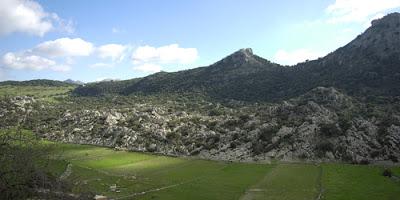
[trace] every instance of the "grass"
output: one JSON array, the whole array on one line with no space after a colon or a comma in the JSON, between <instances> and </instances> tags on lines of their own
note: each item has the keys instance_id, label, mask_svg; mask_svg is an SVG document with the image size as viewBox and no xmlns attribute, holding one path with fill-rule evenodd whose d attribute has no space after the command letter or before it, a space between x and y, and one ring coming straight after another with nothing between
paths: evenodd
<instances>
[{"instance_id":1,"label":"grass","mask_svg":"<svg viewBox=\"0 0 400 200\"><path fill-rule=\"evenodd\" d=\"M398 168L393 168L391 169L393 174L394 175L398 177L400 177L400 167L396 167Z\"/></svg>"},{"instance_id":2,"label":"grass","mask_svg":"<svg viewBox=\"0 0 400 200\"><path fill-rule=\"evenodd\" d=\"M383 168L375 166L361 166L341 164L327 164L323 166L324 174L322 178L324 190L324 200L349 200L347 199L356 200L393 200L400 199L400 184L386 177L382 176Z\"/></svg>"},{"instance_id":3,"label":"grass","mask_svg":"<svg viewBox=\"0 0 400 200\"><path fill-rule=\"evenodd\" d=\"M95 194L102 194L115 199L164 199L168 200L177 199L205 199L214 200L234 199L301 200L316 199L322 186L322 200L393 200L400 199L400 182L382 176L383 167L340 164L324 164L320 165L304 164L284 164L279 162L272 164L260 164L220 162L185 158L168 157L143 153L119 151L107 148L84 145L62 144L56 144L52 160L48 168L56 176L62 174L68 164L72 164L72 173L68 180L73 184L73 193L88 192ZM109 187L115 184L119 187L120 193L110 191ZM400 168L396 167L392 168L393 174L399 174ZM51 144L49 141L44 144Z\"/></svg>"},{"instance_id":4,"label":"grass","mask_svg":"<svg viewBox=\"0 0 400 200\"><path fill-rule=\"evenodd\" d=\"M67 93L73 90L76 87L72 86L53 87L47 86L19 86L3 85L5 86L0 86L0 97L11 96L32 96L45 101L54 102L56 97L63 97L67 96Z\"/></svg>"},{"instance_id":5,"label":"grass","mask_svg":"<svg viewBox=\"0 0 400 200\"><path fill-rule=\"evenodd\" d=\"M153 155L141 153L119 151L115 151L111 149L82 145L60 144L55 153L57 160L64 160L73 165L73 172L69 180L75 184L74 192L82 192L91 191L97 194L103 194L113 198L126 196L130 200L130 195L159 188L171 187L167 189L138 196L138 197L144 199L238 199L245 191L249 187L256 182L272 169L272 165L249 164L231 163L177 158ZM120 193L110 192L108 187L116 183L121 188Z\"/></svg>"},{"instance_id":6,"label":"grass","mask_svg":"<svg viewBox=\"0 0 400 200\"><path fill-rule=\"evenodd\" d=\"M242 198L243 200L252 199L256 200L261 199L279 200L283 199L288 200L305 200L314 199L318 194L318 185L319 167L314 165L298 164L281 164L274 168L272 172L268 174L259 182L253 186L251 188Z\"/></svg>"}]
</instances>

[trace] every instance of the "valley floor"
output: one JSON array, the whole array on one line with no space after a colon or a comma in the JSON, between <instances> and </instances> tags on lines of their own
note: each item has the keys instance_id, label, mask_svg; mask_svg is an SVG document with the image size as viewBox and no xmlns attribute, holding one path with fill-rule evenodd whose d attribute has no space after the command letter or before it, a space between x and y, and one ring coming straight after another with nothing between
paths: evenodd
<instances>
[{"instance_id":1,"label":"valley floor","mask_svg":"<svg viewBox=\"0 0 400 200\"><path fill-rule=\"evenodd\" d=\"M227 199L234 199L303 200L317 199L332 200L393 200L400 199L400 181L382 176L383 168L376 166L367 166L340 164L323 164L319 165L307 164L285 164L281 163L267 164L232 163L183 158L167 157L142 153L119 151L93 146L68 144L58 144L51 162L54 170L59 176L72 182L75 194L88 191L115 199L199 199L203 200L208 199L222 200ZM400 168L392 168L393 172L399 176Z\"/></svg>"}]
</instances>

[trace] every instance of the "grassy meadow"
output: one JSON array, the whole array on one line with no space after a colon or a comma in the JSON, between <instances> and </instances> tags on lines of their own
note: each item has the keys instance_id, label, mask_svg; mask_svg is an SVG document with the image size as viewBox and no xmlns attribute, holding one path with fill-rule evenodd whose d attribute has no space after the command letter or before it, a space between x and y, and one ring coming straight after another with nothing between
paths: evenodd
<instances>
[{"instance_id":1,"label":"grassy meadow","mask_svg":"<svg viewBox=\"0 0 400 200\"><path fill-rule=\"evenodd\" d=\"M0 97L10 96L8 97L17 96L32 96L36 98L41 100L53 102L57 100L54 99L58 97L63 97L68 96L66 95L76 87L74 86L21 86L5 85L1 85L0 88Z\"/></svg>"},{"instance_id":2,"label":"grassy meadow","mask_svg":"<svg viewBox=\"0 0 400 200\"><path fill-rule=\"evenodd\" d=\"M400 182L382 176L383 167L340 164L324 164L320 165L308 164L289 164L285 163L267 164L221 162L186 158L177 158L133 152L117 151L107 148L84 145L64 144L57 144L51 161L52 170L60 174L69 164L73 172L67 178L73 185L73 192L77 193L90 191L96 194L101 194L116 199L214 199L218 200L238 199L245 200L249 199L292 200L312 199L337 200L351 199L370 200L393 200L400 199ZM109 186L117 185L117 191L112 191ZM400 168L392 168L395 173L399 172Z\"/></svg>"}]
</instances>

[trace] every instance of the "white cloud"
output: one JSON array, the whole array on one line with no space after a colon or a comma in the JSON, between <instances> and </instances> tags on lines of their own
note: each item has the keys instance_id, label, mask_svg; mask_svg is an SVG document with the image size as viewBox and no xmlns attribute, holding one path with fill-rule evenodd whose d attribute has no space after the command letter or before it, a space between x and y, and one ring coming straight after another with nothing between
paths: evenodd
<instances>
[{"instance_id":1,"label":"white cloud","mask_svg":"<svg viewBox=\"0 0 400 200\"><path fill-rule=\"evenodd\" d=\"M71 20L65 20L59 17L57 14L53 13L51 15L53 20L57 23L57 26L60 31L65 32L71 34L75 32L75 26L74 22L70 19Z\"/></svg>"},{"instance_id":2,"label":"white cloud","mask_svg":"<svg viewBox=\"0 0 400 200\"><path fill-rule=\"evenodd\" d=\"M40 4L32 0L0 0L0 35L7 35L16 32L20 32L38 36L42 36L46 33L56 28L60 29L60 30L69 32L73 31L73 25L72 21L66 21L58 17L58 14L45 12Z\"/></svg>"},{"instance_id":3,"label":"white cloud","mask_svg":"<svg viewBox=\"0 0 400 200\"><path fill-rule=\"evenodd\" d=\"M93 82L103 82L114 81L118 81L122 80L118 78L102 77L98 77L100 78L96 78Z\"/></svg>"},{"instance_id":4,"label":"white cloud","mask_svg":"<svg viewBox=\"0 0 400 200\"><path fill-rule=\"evenodd\" d=\"M365 23L370 20L371 16L375 15L381 12L400 7L400 0L336 0L333 4L329 5L326 10L329 16L328 22L333 23L343 23L354 22Z\"/></svg>"},{"instance_id":5,"label":"white cloud","mask_svg":"<svg viewBox=\"0 0 400 200\"><path fill-rule=\"evenodd\" d=\"M38 71L48 69L55 71L59 71L62 72L68 71L72 68L66 65L57 65L57 63L53 60L48 59L40 56L34 55L24 54L17 54L10 52L4 55L2 59L2 64L6 67L10 68L11 69L26 69Z\"/></svg>"},{"instance_id":6,"label":"white cloud","mask_svg":"<svg viewBox=\"0 0 400 200\"><path fill-rule=\"evenodd\" d=\"M101 58L110 58L114 61L121 61L123 60L125 56L125 52L127 48L126 46L117 44L106 44L108 45L103 45L97 48L98 56Z\"/></svg>"},{"instance_id":7,"label":"white cloud","mask_svg":"<svg viewBox=\"0 0 400 200\"><path fill-rule=\"evenodd\" d=\"M292 65L296 64L300 62L303 62L307 60L311 60L316 59L325 55L325 53L321 52L319 52L307 49L299 49L292 51L278 50L276 54L274 56L274 61L280 64L287 65Z\"/></svg>"},{"instance_id":8,"label":"white cloud","mask_svg":"<svg viewBox=\"0 0 400 200\"><path fill-rule=\"evenodd\" d=\"M80 38L73 38L75 39L67 38L62 38L51 41L47 41L40 44L35 47L32 51L35 52L39 53L39 54L51 57L57 57L78 56L88 56L93 52L94 48L93 44L84 40Z\"/></svg>"},{"instance_id":9,"label":"white cloud","mask_svg":"<svg viewBox=\"0 0 400 200\"><path fill-rule=\"evenodd\" d=\"M96 63L89 66L91 68L109 68L114 67L114 64L106 63Z\"/></svg>"},{"instance_id":10,"label":"white cloud","mask_svg":"<svg viewBox=\"0 0 400 200\"><path fill-rule=\"evenodd\" d=\"M147 63L144 64L135 66L134 65L133 69L139 71L147 73L151 73L160 72L162 68L160 65L153 64Z\"/></svg>"},{"instance_id":11,"label":"white cloud","mask_svg":"<svg viewBox=\"0 0 400 200\"><path fill-rule=\"evenodd\" d=\"M177 44L170 44L172 45L163 46L158 48L149 46L143 46L139 47L133 52L132 57L134 64L147 63L160 63L164 64L173 63L187 64L192 63L198 58L198 53L196 48L182 48Z\"/></svg>"}]
</instances>

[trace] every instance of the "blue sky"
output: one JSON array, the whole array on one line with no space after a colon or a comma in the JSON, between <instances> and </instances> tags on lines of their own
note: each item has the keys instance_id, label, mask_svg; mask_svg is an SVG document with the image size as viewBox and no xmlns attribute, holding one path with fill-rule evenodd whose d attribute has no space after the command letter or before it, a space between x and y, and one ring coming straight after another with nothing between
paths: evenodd
<instances>
[{"instance_id":1,"label":"blue sky","mask_svg":"<svg viewBox=\"0 0 400 200\"><path fill-rule=\"evenodd\" d=\"M315 59L328 53L349 42L368 27L372 19L379 18L390 12L400 11L400 0L315 0L293 1L239 0L204 0L200 1L190 0L123 0L115 1L107 0L89 1L67 0L1 0L0 8L0 80L24 80L41 78L63 80L68 78L85 81L95 81L108 78L125 79L144 76L159 71L175 71L209 65L241 48L251 47L254 53L277 63L289 65L309 59Z\"/></svg>"}]
</instances>

